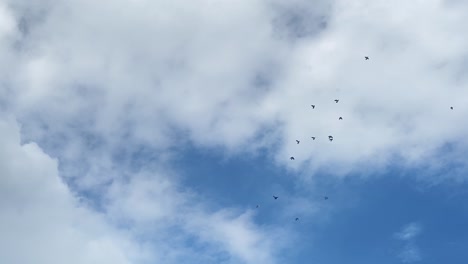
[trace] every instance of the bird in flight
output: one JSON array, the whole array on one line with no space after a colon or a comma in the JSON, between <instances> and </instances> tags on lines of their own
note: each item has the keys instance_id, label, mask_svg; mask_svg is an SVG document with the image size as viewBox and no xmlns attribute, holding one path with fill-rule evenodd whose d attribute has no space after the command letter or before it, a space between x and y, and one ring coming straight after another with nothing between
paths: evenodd
<instances>
[{"instance_id":1,"label":"bird in flight","mask_svg":"<svg viewBox=\"0 0 468 264\"><path fill-rule=\"evenodd\" d=\"M369 60L369 57L367 56L365 56L365 60Z\"/></svg>"},{"instance_id":2,"label":"bird in flight","mask_svg":"<svg viewBox=\"0 0 468 264\"><path fill-rule=\"evenodd\" d=\"M278 197L273 195L273 197L275 200L279 198Z\"/></svg>"},{"instance_id":3,"label":"bird in flight","mask_svg":"<svg viewBox=\"0 0 468 264\"><path fill-rule=\"evenodd\" d=\"M326 195L324 198L324 200L328 200L329 199Z\"/></svg>"},{"instance_id":4,"label":"bird in flight","mask_svg":"<svg viewBox=\"0 0 468 264\"><path fill-rule=\"evenodd\" d=\"M330 141L333 141L333 136L330 136L328 137Z\"/></svg>"},{"instance_id":5,"label":"bird in flight","mask_svg":"<svg viewBox=\"0 0 468 264\"><path fill-rule=\"evenodd\" d=\"M339 120L343 120L343 118L341 117L339 117Z\"/></svg>"},{"instance_id":6,"label":"bird in flight","mask_svg":"<svg viewBox=\"0 0 468 264\"><path fill-rule=\"evenodd\" d=\"M315 140L315 137L310 137L314 140Z\"/></svg>"},{"instance_id":7,"label":"bird in flight","mask_svg":"<svg viewBox=\"0 0 468 264\"><path fill-rule=\"evenodd\" d=\"M337 99L334 100L336 104L337 103L340 101Z\"/></svg>"},{"instance_id":8,"label":"bird in flight","mask_svg":"<svg viewBox=\"0 0 468 264\"><path fill-rule=\"evenodd\" d=\"M301 142L298 140L296 140L297 144L299 144Z\"/></svg>"},{"instance_id":9,"label":"bird in flight","mask_svg":"<svg viewBox=\"0 0 468 264\"><path fill-rule=\"evenodd\" d=\"M290 157L290 160L295 160L295 158L294 157Z\"/></svg>"},{"instance_id":10,"label":"bird in flight","mask_svg":"<svg viewBox=\"0 0 468 264\"><path fill-rule=\"evenodd\" d=\"M315 105L311 105L312 108L315 109Z\"/></svg>"},{"instance_id":11,"label":"bird in flight","mask_svg":"<svg viewBox=\"0 0 468 264\"><path fill-rule=\"evenodd\" d=\"M299 219L300 218L295 218L295 221L298 221Z\"/></svg>"},{"instance_id":12,"label":"bird in flight","mask_svg":"<svg viewBox=\"0 0 468 264\"><path fill-rule=\"evenodd\" d=\"M256 205L256 208L259 208L259 205Z\"/></svg>"},{"instance_id":13,"label":"bird in flight","mask_svg":"<svg viewBox=\"0 0 468 264\"><path fill-rule=\"evenodd\" d=\"M453 107L450 107L451 110L453 110Z\"/></svg>"}]
</instances>

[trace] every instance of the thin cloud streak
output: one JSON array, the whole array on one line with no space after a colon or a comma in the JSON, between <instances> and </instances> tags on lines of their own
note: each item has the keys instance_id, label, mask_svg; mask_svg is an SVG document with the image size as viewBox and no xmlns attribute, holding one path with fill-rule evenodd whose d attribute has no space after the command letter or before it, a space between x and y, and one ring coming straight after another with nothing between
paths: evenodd
<instances>
[{"instance_id":1,"label":"thin cloud streak","mask_svg":"<svg viewBox=\"0 0 468 264\"><path fill-rule=\"evenodd\" d=\"M421 261L422 257L421 252L419 248L416 244L415 240L422 232L422 224L414 222L408 224L402 228L403 229L394 235L395 238L404 242L404 247L401 251L397 256L404 263L411 263Z\"/></svg>"}]
</instances>

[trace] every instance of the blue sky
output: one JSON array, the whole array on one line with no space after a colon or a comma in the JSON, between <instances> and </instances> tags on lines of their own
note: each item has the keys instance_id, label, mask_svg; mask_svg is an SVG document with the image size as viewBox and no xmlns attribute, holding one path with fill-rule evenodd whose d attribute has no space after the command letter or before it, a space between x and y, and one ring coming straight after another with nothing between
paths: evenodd
<instances>
[{"instance_id":1,"label":"blue sky","mask_svg":"<svg viewBox=\"0 0 468 264\"><path fill-rule=\"evenodd\" d=\"M462 1L305 0L137 1L133 0L61 2L44 0L0 0L0 131L0 258L4 263L135 264L164 263L213 263L234 264L319 263L324 264L357 263L466 263L468 239L467 142L468 84L466 76L468 5Z\"/></svg>"}]
</instances>

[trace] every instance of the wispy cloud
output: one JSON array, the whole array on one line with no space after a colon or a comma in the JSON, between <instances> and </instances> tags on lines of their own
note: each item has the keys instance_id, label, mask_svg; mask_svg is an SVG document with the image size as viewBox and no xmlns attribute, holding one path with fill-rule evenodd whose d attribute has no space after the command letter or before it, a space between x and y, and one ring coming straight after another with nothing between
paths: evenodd
<instances>
[{"instance_id":1,"label":"wispy cloud","mask_svg":"<svg viewBox=\"0 0 468 264\"><path fill-rule=\"evenodd\" d=\"M399 240L407 241L411 240L415 238L422 232L422 228L421 224L415 222L407 225L399 232L395 234L396 238L401 239Z\"/></svg>"},{"instance_id":2,"label":"wispy cloud","mask_svg":"<svg viewBox=\"0 0 468 264\"><path fill-rule=\"evenodd\" d=\"M402 262L407 263L417 262L423 259L419 248L416 244L415 240L422 232L422 224L415 222L412 223L408 224L402 228L403 229L395 234L394 233L394 237L404 242L405 243L404 247L398 255Z\"/></svg>"},{"instance_id":3,"label":"wispy cloud","mask_svg":"<svg viewBox=\"0 0 468 264\"><path fill-rule=\"evenodd\" d=\"M407 244L406 244L404 248L398 255L398 256L403 263L410 263L417 262L422 260L422 257L419 249L416 245L409 243Z\"/></svg>"}]
</instances>

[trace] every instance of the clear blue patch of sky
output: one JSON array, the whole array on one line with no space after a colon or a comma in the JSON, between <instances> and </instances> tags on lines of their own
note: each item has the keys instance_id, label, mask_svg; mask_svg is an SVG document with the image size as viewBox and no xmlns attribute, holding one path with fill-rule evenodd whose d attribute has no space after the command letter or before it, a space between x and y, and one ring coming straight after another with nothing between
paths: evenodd
<instances>
[{"instance_id":1,"label":"clear blue patch of sky","mask_svg":"<svg viewBox=\"0 0 468 264\"><path fill-rule=\"evenodd\" d=\"M216 199L216 203L223 207L236 206L255 207L258 203L261 207L268 201L273 200L273 195L279 195L278 192L290 191L294 189L294 183L292 180L292 175L285 170L270 163L264 156L260 155L253 156L248 154L234 156L227 158L221 149L200 149L193 147L187 147L177 161L174 161L173 165L178 171L184 175L182 184L189 187L201 195L209 199ZM282 190L277 190L279 185Z\"/></svg>"},{"instance_id":2,"label":"clear blue patch of sky","mask_svg":"<svg viewBox=\"0 0 468 264\"><path fill-rule=\"evenodd\" d=\"M455 244L468 245L468 208L465 202L468 198L468 193L463 192L453 195L457 190L466 188L466 185L440 185L429 187L420 187L426 184L415 180L409 175L420 171L403 172L395 170L383 176L375 179L348 181L349 185L342 188L350 188L360 200L354 207L336 211L331 221L319 229L312 230L320 242L313 250L312 256L322 263L398 263L396 256L404 247L405 243L394 238L393 234L399 231L405 225L412 222L419 222L423 227L423 232L414 241L420 250L423 258L422 263L465 263L468 258L468 252L464 252L461 247L456 248Z\"/></svg>"}]
</instances>

